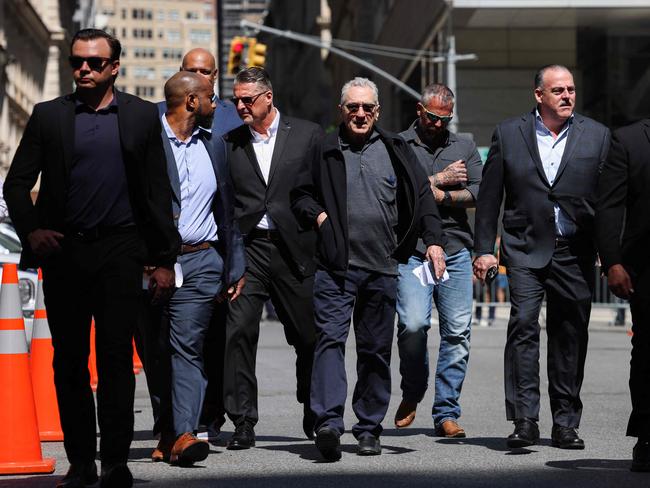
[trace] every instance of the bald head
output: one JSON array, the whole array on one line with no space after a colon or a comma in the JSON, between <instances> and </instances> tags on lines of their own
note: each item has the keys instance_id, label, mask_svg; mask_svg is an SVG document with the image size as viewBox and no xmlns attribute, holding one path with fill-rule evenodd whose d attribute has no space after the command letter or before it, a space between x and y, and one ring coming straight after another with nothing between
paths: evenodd
<instances>
[{"instance_id":1,"label":"bald head","mask_svg":"<svg viewBox=\"0 0 650 488\"><path fill-rule=\"evenodd\" d=\"M186 53L182 61L181 71L193 72L205 77L213 84L217 74L216 61L213 55L205 49L201 48L195 48Z\"/></svg>"},{"instance_id":2,"label":"bald head","mask_svg":"<svg viewBox=\"0 0 650 488\"><path fill-rule=\"evenodd\" d=\"M192 72L180 71L174 75L165 83L164 90L165 97L168 110L172 110L185 104L188 96L193 95L197 95L203 90L212 90L209 82L202 76Z\"/></svg>"}]
</instances>

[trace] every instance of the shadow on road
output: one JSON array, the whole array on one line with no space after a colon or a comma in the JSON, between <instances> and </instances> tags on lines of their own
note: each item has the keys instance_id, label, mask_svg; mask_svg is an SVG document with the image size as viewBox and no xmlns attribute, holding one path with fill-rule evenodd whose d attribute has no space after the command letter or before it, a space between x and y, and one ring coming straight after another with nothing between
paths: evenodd
<instances>
[{"instance_id":1,"label":"shadow on road","mask_svg":"<svg viewBox=\"0 0 650 488\"><path fill-rule=\"evenodd\" d=\"M273 451L282 451L297 455L302 459L308 460L317 463L326 463L313 443L307 444L295 444L264 446L257 446L258 449L263 449ZM382 445L382 453L385 455L403 454L415 451L412 449L387 445ZM341 452L352 454L357 454L357 444L341 444Z\"/></svg>"},{"instance_id":2,"label":"shadow on road","mask_svg":"<svg viewBox=\"0 0 650 488\"><path fill-rule=\"evenodd\" d=\"M631 464L631 460L609 459L577 459L575 460L547 461L546 466L568 470L594 470L623 471L628 472ZM650 486L650 476L648 479L648 483Z\"/></svg>"}]
</instances>

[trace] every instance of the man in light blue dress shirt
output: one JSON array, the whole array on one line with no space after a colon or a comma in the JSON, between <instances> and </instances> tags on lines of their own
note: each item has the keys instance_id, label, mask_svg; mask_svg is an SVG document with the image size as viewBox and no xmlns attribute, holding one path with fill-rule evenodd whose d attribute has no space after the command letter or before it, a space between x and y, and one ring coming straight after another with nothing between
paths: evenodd
<instances>
[{"instance_id":1,"label":"man in light blue dress shirt","mask_svg":"<svg viewBox=\"0 0 650 488\"><path fill-rule=\"evenodd\" d=\"M539 351L540 334L539 315L543 300L546 295L546 331L548 338L548 381L553 425L551 436L553 446L565 449L584 449L584 443L577 432L582 412L580 393L586 356L596 253L594 241L594 211L597 176L609 148L609 132L606 127L575 112L576 89L571 72L564 66L549 64L536 73L534 92L537 105L533 112L501 122L495 130L480 185L476 216L474 273L478 279L484 280L489 269L498 265L494 250L500 206L505 194L500 257L507 269L512 303L505 350L506 417L516 425L506 442L510 448L519 448L536 444L539 439L538 421L540 400Z\"/></svg>"}]
</instances>

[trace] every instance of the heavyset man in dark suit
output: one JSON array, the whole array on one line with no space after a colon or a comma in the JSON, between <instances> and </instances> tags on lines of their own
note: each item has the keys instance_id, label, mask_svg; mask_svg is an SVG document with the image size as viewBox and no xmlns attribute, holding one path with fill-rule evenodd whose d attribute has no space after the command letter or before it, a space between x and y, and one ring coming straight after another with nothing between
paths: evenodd
<instances>
[{"instance_id":1,"label":"heavyset man in dark suit","mask_svg":"<svg viewBox=\"0 0 650 488\"><path fill-rule=\"evenodd\" d=\"M596 211L596 224L599 253L603 272L607 275L609 288L618 297L630 300L633 333L629 387L631 392L632 408L626 435L639 438L633 450L632 471L650 471L650 269L647 262L648 248L650 244L650 221L648 217L650 198L648 191L650 184L650 118L613 132L611 147L598 181L598 199Z\"/></svg>"},{"instance_id":2,"label":"heavyset man in dark suit","mask_svg":"<svg viewBox=\"0 0 650 488\"><path fill-rule=\"evenodd\" d=\"M480 187L476 215L474 272L483 281L488 270L498 264L493 252L500 206L505 192L501 255L507 267L512 305L505 350L506 417L516 425L507 442L509 447L525 447L538 442L539 390L539 314L545 292L547 301L546 330L548 337L548 368L549 392L553 421L552 442L557 448L584 449L584 443L577 433L582 411L580 396L587 346L596 253L594 242L594 209L597 174L609 148L609 131L604 126L575 112L575 87L572 74L565 66L551 65L540 69L536 75L534 94L538 105L532 112L500 123L494 132Z\"/></svg>"},{"instance_id":3,"label":"heavyset man in dark suit","mask_svg":"<svg viewBox=\"0 0 650 488\"><path fill-rule=\"evenodd\" d=\"M298 169L304 161L313 158L314 148L321 136L321 130L316 124L283 115L274 106L271 82L265 69L252 67L240 72L235 78L233 101L245 125L227 134L229 164L236 197L235 215L245 239L247 259L246 285L239 299L230 304L226 326L224 401L226 411L235 425L235 432L228 444L228 449L247 449L255 444L254 426L258 419L255 367L260 318L265 301L270 297L284 329L287 340L296 350L297 399L303 406L303 429L308 437L313 436L314 419L309 404L309 390L315 338L312 301L314 265L313 259L316 236L313 227L301 228L290 208L289 194Z\"/></svg>"},{"instance_id":4,"label":"heavyset man in dark suit","mask_svg":"<svg viewBox=\"0 0 650 488\"><path fill-rule=\"evenodd\" d=\"M340 104L342 123L338 130L328 135L320 145L317 160L303 167L292 195L292 204L303 229L318 228L318 266L314 287L314 311L318 338L314 359L311 390L311 403L316 419L316 446L327 461L335 461L341 458L340 437L344 431L343 417L347 391L344 353L351 320L354 315L358 378L353 397L353 408L359 420L351 429L358 442L358 455L381 455L380 433L390 398L390 363L395 314L398 262L406 262L415 249L419 236L426 246L425 255L438 279L445 270L441 222L427 178L410 146L396 134L389 133L375 126L379 113L378 89L372 81L358 77L343 85Z\"/></svg>"},{"instance_id":5,"label":"heavyset man in dark suit","mask_svg":"<svg viewBox=\"0 0 650 488\"><path fill-rule=\"evenodd\" d=\"M35 106L4 185L5 199L23 246L22 265L30 267L42 266L45 297L54 348L54 374L65 447L71 468L57 486L64 488L79 488L97 481L95 410L88 369L91 318L95 317L97 360L99 382L97 392L100 431L101 487L132 487L132 476L126 464L133 433L134 378L132 368L132 340L141 288L143 263L156 266L149 281L154 300L164 300L174 287L173 265L181 243L172 219L170 187L166 172L160 133L161 127L155 105L114 89L114 81L118 73L121 47L118 40L102 31L87 28L77 33L72 40L70 62L77 88L74 93ZM42 184L34 207L30 193L40 173Z\"/></svg>"},{"instance_id":6,"label":"heavyset man in dark suit","mask_svg":"<svg viewBox=\"0 0 650 488\"><path fill-rule=\"evenodd\" d=\"M211 134L210 128L215 105L213 86L208 79L196 73L181 71L168 80L165 86L167 111L162 118L162 138L167 161L167 169L173 193L172 203L174 216L182 241L181 252L177 259L184 278L162 311L169 330L167 347L171 354L171 375L153 370L154 375L164 375L159 384L166 387L171 381L171 395L163 388L161 392L160 417L156 423L161 432L161 439L152 456L153 461L168 460L173 464L188 465L206 458L210 449L208 443L197 439L196 435L207 383L204 365L204 342L212 316L216 298L222 293L234 301L242 290L245 264L243 243L234 218L234 198L227 164L225 143L220 136Z\"/></svg>"}]
</instances>

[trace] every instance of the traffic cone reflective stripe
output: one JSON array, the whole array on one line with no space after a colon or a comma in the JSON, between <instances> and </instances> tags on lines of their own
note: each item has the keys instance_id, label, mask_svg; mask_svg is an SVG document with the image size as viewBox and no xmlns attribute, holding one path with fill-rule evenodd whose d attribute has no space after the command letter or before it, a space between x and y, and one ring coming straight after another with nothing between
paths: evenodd
<instances>
[{"instance_id":1,"label":"traffic cone reflective stripe","mask_svg":"<svg viewBox=\"0 0 650 488\"><path fill-rule=\"evenodd\" d=\"M55 459L42 459L37 422L24 326L18 328L22 320L22 313L18 291L17 269L15 264L4 264L0 294L0 424L2 431L0 438L0 474L52 473L55 468Z\"/></svg>"},{"instance_id":2,"label":"traffic cone reflective stripe","mask_svg":"<svg viewBox=\"0 0 650 488\"><path fill-rule=\"evenodd\" d=\"M53 367L52 367L54 351L52 344L52 339L45 308L44 301L41 270L39 269L31 348L31 371L40 439L42 441L62 441L63 437L55 388Z\"/></svg>"}]
</instances>

